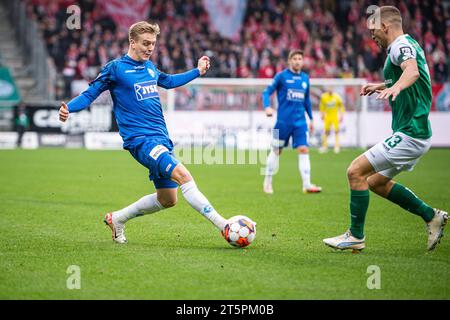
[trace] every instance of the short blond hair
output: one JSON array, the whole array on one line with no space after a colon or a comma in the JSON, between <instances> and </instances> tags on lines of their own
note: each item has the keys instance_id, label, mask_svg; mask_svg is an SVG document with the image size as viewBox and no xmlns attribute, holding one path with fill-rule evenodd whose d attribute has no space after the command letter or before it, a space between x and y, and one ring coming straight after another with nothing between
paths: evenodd
<instances>
[{"instance_id":1,"label":"short blond hair","mask_svg":"<svg viewBox=\"0 0 450 320\"><path fill-rule=\"evenodd\" d=\"M129 31L129 38L130 42L132 40L137 41L139 35L146 33L154 34L155 35L159 35L160 33L160 28L158 24L145 21L140 21L130 26Z\"/></svg>"},{"instance_id":2,"label":"short blond hair","mask_svg":"<svg viewBox=\"0 0 450 320\"><path fill-rule=\"evenodd\" d=\"M380 7L380 13L381 21L387 24L392 24L396 25L400 27L402 26L402 18L399 9L393 6L384 6Z\"/></svg>"}]
</instances>

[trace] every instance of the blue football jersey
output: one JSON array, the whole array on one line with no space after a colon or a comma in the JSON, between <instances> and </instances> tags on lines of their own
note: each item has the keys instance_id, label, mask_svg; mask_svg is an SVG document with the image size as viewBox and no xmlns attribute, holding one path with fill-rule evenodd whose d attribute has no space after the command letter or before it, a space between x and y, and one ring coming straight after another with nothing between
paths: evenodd
<instances>
[{"instance_id":1,"label":"blue football jersey","mask_svg":"<svg viewBox=\"0 0 450 320\"><path fill-rule=\"evenodd\" d=\"M312 121L312 111L311 106L309 77L305 72L295 73L289 69L285 69L277 74L274 78L272 84L267 87L263 92L262 96L264 109L270 106L270 97L274 91L277 91L278 106L277 117L277 121L292 124L296 126L304 126L306 123L305 111Z\"/></svg>"},{"instance_id":2,"label":"blue football jersey","mask_svg":"<svg viewBox=\"0 0 450 320\"><path fill-rule=\"evenodd\" d=\"M68 103L69 112L79 111L87 107L105 90L109 90L113 101L113 109L121 136L124 142L125 149L131 145L136 138L145 137L153 137L157 139L169 139L168 133L159 96L158 87L169 89L181 86L200 76L200 72L197 68L181 74L169 75L159 71L151 61L137 61L125 54L124 56L110 62L104 66L97 78L90 83L89 88Z\"/></svg>"}]
</instances>

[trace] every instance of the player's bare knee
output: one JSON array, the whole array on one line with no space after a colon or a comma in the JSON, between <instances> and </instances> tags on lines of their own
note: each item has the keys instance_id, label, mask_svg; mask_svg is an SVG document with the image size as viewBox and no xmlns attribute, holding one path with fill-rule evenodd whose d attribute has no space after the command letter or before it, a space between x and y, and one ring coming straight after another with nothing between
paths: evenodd
<instances>
[{"instance_id":1,"label":"player's bare knee","mask_svg":"<svg viewBox=\"0 0 450 320\"><path fill-rule=\"evenodd\" d=\"M166 208L174 207L177 203L177 199L171 199L166 201L165 200L164 204L161 204Z\"/></svg>"},{"instance_id":2,"label":"player's bare knee","mask_svg":"<svg viewBox=\"0 0 450 320\"><path fill-rule=\"evenodd\" d=\"M180 185L184 184L193 180L193 179L189 171L185 170L179 175L179 177Z\"/></svg>"},{"instance_id":3,"label":"player's bare knee","mask_svg":"<svg viewBox=\"0 0 450 320\"><path fill-rule=\"evenodd\" d=\"M179 185L182 185L193 180L193 179L189 171L181 164L179 164L174 170L172 173L172 179L176 181Z\"/></svg>"},{"instance_id":4,"label":"player's bare knee","mask_svg":"<svg viewBox=\"0 0 450 320\"><path fill-rule=\"evenodd\" d=\"M297 148L298 152L298 153L303 154L308 154L309 152L309 148L305 146L301 146L303 147L299 147Z\"/></svg>"},{"instance_id":5,"label":"player's bare knee","mask_svg":"<svg viewBox=\"0 0 450 320\"><path fill-rule=\"evenodd\" d=\"M169 208L175 206L177 203L177 197L175 196L173 197L158 197L158 202L165 208Z\"/></svg>"},{"instance_id":6,"label":"player's bare knee","mask_svg":"<svg viewBox=\"0 0 450 320\"><path fill-rule=\"evenodd\" d=\"M359 182L363 180L364 180L364 176L362 175L361 171L357 165L353 163L348 167L347 172L347 176L349 181L352 182Z\"/></svg>"}]
</instances>

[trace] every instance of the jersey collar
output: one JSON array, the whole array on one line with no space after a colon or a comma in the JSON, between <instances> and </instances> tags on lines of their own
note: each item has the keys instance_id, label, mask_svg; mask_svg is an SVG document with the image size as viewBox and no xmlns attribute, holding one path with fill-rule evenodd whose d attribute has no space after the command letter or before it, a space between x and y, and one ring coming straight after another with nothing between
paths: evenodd
<instances>
[{"instance_id":1,"label":"jersey collar","mask_svg":"<svg viewBox=\"0 0 450 320\"><path fill-rule=\"evenodd\" d=\"M407 34L404 34L400 35L388 46L387 51L389 52L393 44L399 41L405 37L407 36Z\"/></svg>"},{"instance_id":2,"label":"jersey collar","mask_svg":"<svg viewBox=\"0 0 450 320\"><path fill-rule=\"evenodd\" d=\"M127 54L125 54L124 57L126 59L134 64L138 65L142 65L145 64L145 61L139 61L135 60L132 58Z\"/></svg>"},{"instance_id":3,"label":"jersey collar","mask_svg":"<svg viewBox=\"0 0 450 320\"><path fill-rule=\"evenodd\" d=\"M297 73L293 72L290 68L285 69L289 71L287 72L289 72L294 75L298 75L297 76L302 74L303 71L301 69L299 73Z\"/></svg>"}]
</instances>

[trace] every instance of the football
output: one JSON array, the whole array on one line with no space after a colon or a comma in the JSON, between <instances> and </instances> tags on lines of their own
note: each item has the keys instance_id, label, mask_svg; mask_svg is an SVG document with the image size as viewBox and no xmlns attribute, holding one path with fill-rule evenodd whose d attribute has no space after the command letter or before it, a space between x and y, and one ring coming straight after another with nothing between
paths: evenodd
<instances>
[{"instance_id":1,"label":"football","mask_svg":"<svg viewBox=\"0 0 450 320\"><path fill-rule=\"evenodd\" d=\"M256 234L256 223L249 218L245 216L239 215L240 216L235 216L229 219L222 232L223 237L233 246L242 248L247 246L254 241Z\"/></svg>"}]
</instances>

